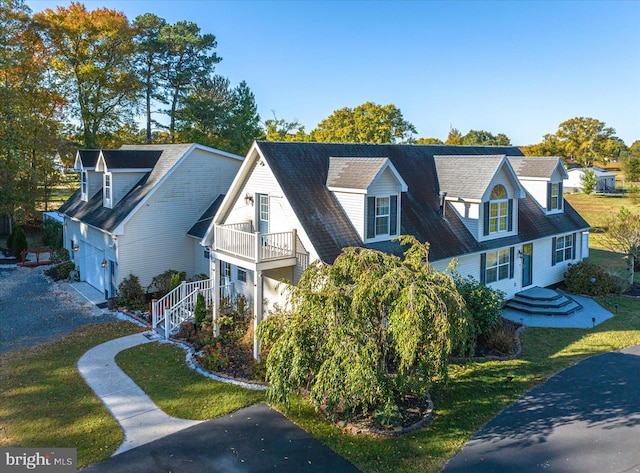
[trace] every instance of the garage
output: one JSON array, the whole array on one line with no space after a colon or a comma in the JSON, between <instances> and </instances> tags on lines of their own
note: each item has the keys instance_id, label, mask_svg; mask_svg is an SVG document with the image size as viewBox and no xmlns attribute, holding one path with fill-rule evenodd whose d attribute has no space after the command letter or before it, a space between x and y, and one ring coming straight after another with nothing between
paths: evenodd
<instances>
[{"instance_id":1,"label":"garage","mask_svg":"<svg viewBox=\"0 0 640 473\"><path fill-rule=\"evenodd\" d=\"M104 259L104 251L86 242L80 242L80 275L81 279L87 282L92 286L104 293L104 268L101 266Z\"/></svg>"}]
</instances>

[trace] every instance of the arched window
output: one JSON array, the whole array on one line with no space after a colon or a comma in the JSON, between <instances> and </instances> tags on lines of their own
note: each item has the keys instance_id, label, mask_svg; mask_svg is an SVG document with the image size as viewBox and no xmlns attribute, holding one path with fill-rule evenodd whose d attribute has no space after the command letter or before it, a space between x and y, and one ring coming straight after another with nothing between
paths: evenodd
<instances>
[{"instance_id":1,"label":"arched window","mask_svg":"<svg viewBox=\"0 0 640 473\"><path fill-rule=\"evenodd\" d=\"M489 217L488 221L489 225L489 233L503 232L508 230L509 210L507 191L503 185L497 184L493 189L491 193L491 200L489 204Z\"/></svg>"}]
</instances>

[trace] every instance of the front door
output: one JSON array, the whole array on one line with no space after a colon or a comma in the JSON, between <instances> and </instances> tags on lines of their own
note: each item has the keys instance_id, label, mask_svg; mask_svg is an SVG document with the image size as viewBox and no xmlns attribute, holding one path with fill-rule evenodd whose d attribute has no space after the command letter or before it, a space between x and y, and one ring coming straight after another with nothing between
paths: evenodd
<instances>
[{"instance_id":1,"label":"front door","mask_svg":"<svg viewBox=\"0 0 640 473\"><path fill-rule=\"evenodd\" d=\"M524 287L528 286L532 284L532 266L533 246L532 242L527 244L523 245L522 251L523 251L522 277L522 286Z\"/></svg>"}]
</instances>

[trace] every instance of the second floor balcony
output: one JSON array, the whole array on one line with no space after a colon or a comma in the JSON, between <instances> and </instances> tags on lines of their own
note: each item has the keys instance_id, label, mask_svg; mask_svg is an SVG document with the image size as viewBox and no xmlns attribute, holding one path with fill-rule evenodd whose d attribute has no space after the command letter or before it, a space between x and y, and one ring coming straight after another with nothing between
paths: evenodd
<instances>
[{"instance_id":1,"label":"second floor balcony","mask_svg":"<svg viewBox=\"0 0 640 473\"><path fill-rule=\"evenodd\" d=\"M222 252L231 256L256 264L271 262L282 262L281 266L295 265L297 236L295 229L289 232L267 233L253 232L253 227L251 222L237 224L221 225L215 225L214 232L213 251Z\"/></svg>"}]
</instances>

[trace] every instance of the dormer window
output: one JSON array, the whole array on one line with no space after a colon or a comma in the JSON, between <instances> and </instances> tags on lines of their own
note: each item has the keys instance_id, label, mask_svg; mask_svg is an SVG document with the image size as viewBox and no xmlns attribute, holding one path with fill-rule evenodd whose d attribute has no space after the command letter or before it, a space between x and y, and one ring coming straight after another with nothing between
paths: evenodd
<instances>
[{"instance_id":1,"label":"dormer window","mask_svg":"<svg viewBox=\"0 0 640 473\"><path fill-rule=\"evenodd\" d=\"M86 170L82 170L84 171L81 171L81 198L84 202L88 200L88 173Z\"/></svg>"},{"instance_id":2,"label":"dormer window","mask_svg":"<svg viewBox=\"0 0 640 473\"><path fill-rule=\"evenodd\" d=\"M505 187L499 184L494 187L491 194L491 199L489 209L489 233L493 233L507 231L508 227L508 204L507 193Z\"/></svg>"},{"instance_id":3,"label":"dormer window","mask_svg":"<svg viewBox=\"0 0 640 473\"><path fill-rule=\"evenodd\" d=\"M103 188L104 206L112 209L112 177L111 173L105 173L103 179Z\"/></svg>"},{"instance_id":4,"label":"dormer window","mask_svg":"<svg viewBox=\"0 0 640 473\"><path fill-rule=\"evenodd\" d=\"M398 195L390 195L392 196L370 197L367 198L367 238L374 238L384 236L395 236L398 232Z\"/></svg>"},{"instance_id":5,"label":"dormer window","mask_svg":"<svg viewBox=\"0 0 640 473\"><path fill-rule=\"evenodd\" d=\"M562 183L551 183L551 181L548 185L548 190L547 211L562 210L563 206Z\"/></svg>"}]
</instances>

